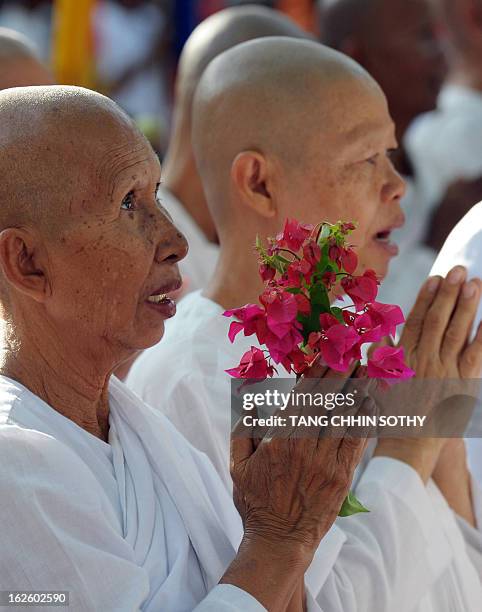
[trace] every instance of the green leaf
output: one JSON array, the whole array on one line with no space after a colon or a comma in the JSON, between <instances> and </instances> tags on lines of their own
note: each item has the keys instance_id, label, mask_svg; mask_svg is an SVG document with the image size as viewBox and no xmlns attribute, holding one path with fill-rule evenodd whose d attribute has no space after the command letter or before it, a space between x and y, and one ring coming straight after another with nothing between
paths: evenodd
<instances>
[{"instance_id":1,"label":"green leaf","mask_svg":"<svg viewBox=\"0 0 482 612\"><path fill-rule=\"evenodd\" d=\"M339 512L338 516L343 517L347 517L359 513L366 513L371 511L364 507L361 503L356 497L351 490L345 499Z\"/></svg>"},{"instance_id":2,"label":"green leaf","mask_svg":"<svg viewBox=\"0 0 482 612\"><path fill-rule=\"evenodd\" d=\"M331 307L331 313L340 323L344 324L345 322L343 316L343 312L341 308L337 307Z\"/></svg>"},{"instance_id":3,"label":"green leaf","mask_svg":"<svg viewBox=\"0 0 482 612\"><path fill-rule=\"evenodd\" d=\"M319 282L311 286L309 291L310 295L310 300L312 307L317 306L321 306L322 310L320 312L330 312L330 303L328 293L326 288L323 283Z\"/></svg>"}]
</instances>

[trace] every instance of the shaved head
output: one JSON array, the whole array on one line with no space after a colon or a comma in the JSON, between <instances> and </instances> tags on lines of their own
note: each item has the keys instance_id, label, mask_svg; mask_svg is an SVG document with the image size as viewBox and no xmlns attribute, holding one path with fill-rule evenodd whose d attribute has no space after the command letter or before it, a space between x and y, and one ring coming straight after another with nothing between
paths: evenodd
<instances>
[{"instance_id":1,"label":"shaved head","mask_svg":"<svg viewBox=\"0 0 482 612\"><path fill-rule=\"evenodd\" d=\"M0 92L0 173L2 177L2 205L0 209L0 230L21 225L34 226L39 224L48 231L56 231L59 225L58 218L70 208L69 194L88 192L86 177L81 171L88 167L92 173L101 169L94 166L93 150L103 144L108 147L108 140L116 132L137 131L132 122L115 103L108 98L86 89L63 86L47 86L43 87L25 87L8 89Z\"/></svg>"},{"instance_id":2,"label":"shaved head","mask_svg":"<svg viewBox=\"0 0 482 612\"><path fill-rule=\"evenodd\" d=\"M5 28L0 28L0 89L33 85L48 85L53 84L52 77L47 69L41 62L28 39L16 31Z\"/></svg>"},{"instance_id":3,"label":"shaved head","mask_svg":"<svg viewBox=\"0 0 482 612\"><path fill-rule=\"evenodd\" d=\"M213 59L226 50L242 42L253 39L271 36L286 36L309 39L309 35L287 17L278 12L265 7L251 5L225 9L214 14L201 23L193 32L186 43L180 58L176 88L181 103L190 107L195 89L206 67Z\"/></svg>"},{"instance_id":4,"label":"shaved head","mask_svg":"<svg viewBox=\"0 0 482 612\"><path fill-rule=\"evenodd\" d=\"M204 20L192 33L185 45L180 59L176 81L174 107L171 136L163 163L163 171L164 185L175 195L210 241L217 242L216 230L205 200L204 192L193 155L191 138L192 130L192 109L195 90L204 71L211 61L224 51L242 42L263 37L280 36L308 39L312 38L287 17L277 11L261 6L250 5L229 8L218 12Z\"/></svg>"},{"instance_id":5,"label":"shaved head","mask_svg":"<svg viewBox=\"0 0 482 612\"><path fill-rule=\"evenodd\" d=\"M275 37L256 40L241 44L222 54L211 63L204 74L197 90L193 112L193 146L209 204L216 220L223 221L223 211L227 212L223 196L226 192L230 166L238 153L245 150L255 150L275 157L288 164L296 164L309 138L315 122L328 130L336 120L338 131L349 130L350 123L343 114L336 116L337 101L345 95L355 94L353 90L347 93L345 85L374 90L381 95L378 85L358 64L340 53L314 42Z\"/></svg>"},{"instance_id":6,"label":"shaved head","mask_svg":"<svg viewBox=\"0 0 482 612\"><path fill-rule=\"evenodd\" d=\"M37 56L32 45L28 39L17 31L2 27L0 27L0 61L13 58L37 58Z\"/></svg>"},{"instance_id":7,"label":"shaved head","mask_svg":"<svg viewBox=\"0 0 482 612\"><path fill-rule=\"evenodd\" d=\"M173 165L190 152L192 106L195 90L205 69L213 59L226 50L242 42L258 38L273 36L287 36L307 39L311 37L287 17L277 11L261 6L250 5L233 7L217 12L198 25L185 44L180 58L176 80L173 127L169 149L166 155L166 173L171 172L169 156L177 157L173 161ZM177 172L175 166L172 171Z\"/></svg>"}]
</instances>

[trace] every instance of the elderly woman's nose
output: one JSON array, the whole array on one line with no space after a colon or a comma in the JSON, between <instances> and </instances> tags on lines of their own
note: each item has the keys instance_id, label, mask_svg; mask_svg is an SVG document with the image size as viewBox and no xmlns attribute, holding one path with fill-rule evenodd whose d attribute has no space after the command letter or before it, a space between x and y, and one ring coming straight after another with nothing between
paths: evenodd
<instances>
[{"instance_id":1,"label":"elderly woman's nose","mask_svg":"<svg viewBox=\"0 0 482 612\"><path fill-rule=\"evenodd\" d=\"M168 261L172 263L176 263L183 259L187 254L189 246L185 237L174 225L171 225L171 230L167 238L165 234L159 241L156 253L156 261L160 263Z\"/></svg>"}]
</instances>

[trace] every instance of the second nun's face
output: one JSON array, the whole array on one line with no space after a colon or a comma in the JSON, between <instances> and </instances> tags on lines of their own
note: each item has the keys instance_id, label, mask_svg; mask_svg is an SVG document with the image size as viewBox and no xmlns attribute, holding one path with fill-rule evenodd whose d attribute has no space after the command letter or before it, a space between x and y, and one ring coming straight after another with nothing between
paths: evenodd
<instances>
[{"instance_id":1,"label":"second nun's face","mask_svg":"<svg viewBox=\"0 0 482 612\"><path fill-rule=\"evenodd\" d=\"M303 150L302 157L297 164L285 169L279 194L283 204L280 211L283 217L294 217L304 222L316 224L323 221L335 222L339 221L356 222L357 226L351 237L359 258L359 272L372 267L382 278L387 274L390 261L398 252L398 248L391 240L391 232L405 223L400 203L405 190L404 182L395 170L389 155L397 146L394 129L383 94L371 84L357 79L349 79L333 87L332 107L328 118L325 110L319 117L313 117L308 139Z\"/></svg>"}]
</instances>

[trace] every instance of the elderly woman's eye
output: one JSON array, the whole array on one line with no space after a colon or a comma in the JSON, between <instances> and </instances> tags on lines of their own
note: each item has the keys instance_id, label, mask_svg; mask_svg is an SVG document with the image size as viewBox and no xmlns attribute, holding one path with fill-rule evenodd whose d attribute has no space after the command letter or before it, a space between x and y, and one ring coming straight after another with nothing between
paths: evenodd
<instances>
[{"instance_id":1,"label":"elderly woman's eye","mask_svg":"<svg viewBox=\"0 0 482 612\"><path fill-rule=\"evenodd\" d=\"M370 157L365 160L366 162L372 165L376 165L377 160L378 156L378 154L376 154Z\"/></svg>"},{"instance_id":2,"label":"elderly woman's eye","mask_svg":"<svg viewBox=\"0 0 482 612\"><path fill-rule=\"evenodd\" d=\"M124 198L121 205L121 209L133 211L131 210L135 210L135 207L134 194L131 190Z\"/></svg>"}]
</instances>

